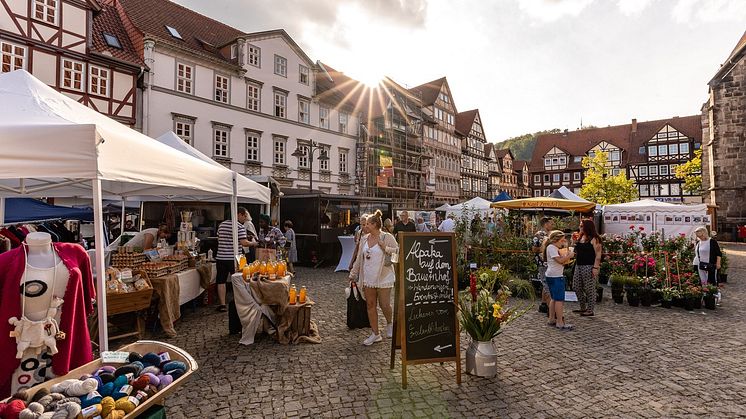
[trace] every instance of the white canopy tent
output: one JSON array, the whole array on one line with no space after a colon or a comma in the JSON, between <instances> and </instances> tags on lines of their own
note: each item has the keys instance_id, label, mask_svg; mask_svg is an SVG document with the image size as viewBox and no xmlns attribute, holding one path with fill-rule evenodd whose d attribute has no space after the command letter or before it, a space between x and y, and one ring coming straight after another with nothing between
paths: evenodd
<instances>
[{"instance_id":1,"label":"white canopy tent","mask_svg":"<svg viewBox=\"0 0 746 419\"><path fill-rule=\"evenodd\" d=\"M472 218L477 214L484 219L492 212L491 206L492 202L486 199L480 197L476 197L464 202L450 206L446 211L447 216L452 214L457 218L463 217Z\"/></svg>"},{"instance_id":2,"label":"white canopy tent","mask_svg":"<svg viewBox=\"0 0 746 419\"><path fill-rule=\"evenodd\" d=\"M631 202L604 206L603 210L604 224L604 233L625 235L631 231L630 226L635 226L635 228L644 227L647 232L660 232L668 236L682 234L691 235L696 228L710 223L706 204L683 205L661 202L647 199Z\"/></svg>"},{"instance_id":3,"label":"white canopy tent","mask_svg":"<svg viewBox=\"0 0 746 419\"><path fill-rule=\"evenodd\" d=\"M448 204L446 203L434 209L434 211L447 211L452 207Z\"/></svg>"},{"instance_id":4,"label":"white canopy tent","mask_svg":"<svg viewBox=\"0 0 746 419\"><path fill-rule=\"evenodd\" d=\"M121 199L137 196L158 196L167 199L177 196L204 197L237 196L236 182L226 175L225 169L186 155L123 125L57 92L22 69L0 75L0 150L0 201L7 197L21 196L34 197L88 197L94 200L95 249L104 249L102 198ZM106 315L104 252L96 252L97 290L99 325L99 338L101 350L109 348ZM0 224L3 222L4 202L0 202Z\"/></svg>"}]
</instances>

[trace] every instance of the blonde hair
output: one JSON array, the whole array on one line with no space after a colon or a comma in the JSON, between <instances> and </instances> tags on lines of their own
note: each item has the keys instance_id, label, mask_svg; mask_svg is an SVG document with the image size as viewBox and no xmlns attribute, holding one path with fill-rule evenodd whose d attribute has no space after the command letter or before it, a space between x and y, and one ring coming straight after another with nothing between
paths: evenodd
<instances>
[{"instance_id":1,"label":"blonde hair","mask_svg":"<svg viewBox=\"0 0 746 419\"><path fill-rule=\"evenodd\" d=\"M696 235L701 232L705 232L708 237L709 235L708 229L704 226L699 226L701 227L697 227L694 231L695 235Z\"/></svg>"},{"instance_id":2,"label":"blonde hair","mask_svg":"<svg viewBox=\"0 0 746 419\"><path fill-rule=\"evenodd\" d=\"M554 244L566 236L562 231L558 230L552 230L542 244L541 251L542 258L545 262L547 259L546 254L546 250L549 244Z\"/></svg>"},{"instance_id":3,"label":"blonde hair","mask_svg":"<svg viewBox=\"0 0 746 419\"><path fill-rule=\"evenodd\" d=\"M382 217L382 213L380 210L376 210L373 214L370 214L367 220L368 223L372 223L376 225L379 230L381 229L383 224L381 219Z\"/></svg>"}]
</instances>

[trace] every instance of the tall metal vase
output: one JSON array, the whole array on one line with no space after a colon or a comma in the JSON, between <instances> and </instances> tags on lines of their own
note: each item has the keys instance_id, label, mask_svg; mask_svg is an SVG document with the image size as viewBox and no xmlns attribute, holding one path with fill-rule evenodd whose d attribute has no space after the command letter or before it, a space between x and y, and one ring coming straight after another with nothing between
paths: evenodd
<instances>
[{"instance_id":1,"label":"tall metal vase","mask_svg":"<svg viewBox=\"0 0 746 419\"><path fill-rule=\"evenodd\" d=\"M497 354L492 341L476 341L472 340L466 352L466 370L467 374L483 377L491 378L497 375Z\"/></svg>"}]
</instances>

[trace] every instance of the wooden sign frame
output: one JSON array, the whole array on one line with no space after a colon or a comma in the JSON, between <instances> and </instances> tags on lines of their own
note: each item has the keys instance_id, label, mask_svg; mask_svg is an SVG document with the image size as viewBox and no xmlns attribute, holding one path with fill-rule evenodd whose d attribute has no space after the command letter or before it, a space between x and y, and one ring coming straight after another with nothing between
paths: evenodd
<instances>
[{"instance_id":1,"label":"wooden sign frame","mask_svg":"<svg viewBox=\"0 0 746 419\"><path fill-rule=\"evenodd\" d=\"M456 383L461 384L460 328L458 317L458 289L457 258L455 238L454 233L423 233L399 232L399 257L397 269L397 280L395 298L394 334L391 351L391 369L394 365L395 351L400 344L401 350L402 378L402 388L407 388L407 366L416 364L454 362L456 363ZM405 256L404 239L411 236L436 238L441 237L449 238L451 242L451 270L454 310L453 329L455 333L455 356L412 360L407 360L406 328L407 324L405 314L406 282L404 274Z\"/></svg>"}]
</instances>

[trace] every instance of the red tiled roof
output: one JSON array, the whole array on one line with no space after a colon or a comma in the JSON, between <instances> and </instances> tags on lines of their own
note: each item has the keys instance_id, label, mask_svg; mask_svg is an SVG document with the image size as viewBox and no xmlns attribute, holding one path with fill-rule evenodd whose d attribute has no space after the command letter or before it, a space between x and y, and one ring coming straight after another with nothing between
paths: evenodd
<instances>
[{"instance_id":1,"label":"red tiled roof","mask_svg":"<svg viewBox=\"0 0 746 419\"><path fill-rule=\"evenodd\" d=\"M99 12L94 12L92 28L92 50L105 55L110 55L119 60L141 66L145 65L142 60L125 30L118 13L114 7L109 5L103 5ZM122 48L111 47L107 44L103 34L106 33L114 35L118 40Z\"/></svg>"},{"instance_id":2,"label":"red tiled roof","mask_svg":"<svg viewBox=\"0 0 746 419\"><path fill-rule=\"evenodd\" d=\"M446 77L440 78L410 89L408 90L420 98L424 106L429 106L434 104L437 99L442 87L443 83L446 82Z\"/></svg>"},{"instance_id":3,"label":"red tiled roof","mask_svg":"<svg viewBox=\"0 0 746 419\"><path fill-rule=\"evenodd\" d=\"M508 148L504 149L499 149L495 150L496 157L500 159L504 158L507 154L510 154L511 158L514 159L514 157L511 150Z\"/></svg>"},{"instance_id":4,"label":"red tiled roof","mask_svg":"<svg viewBox=\"0 0 746 419\"><path fill-rule=\"evenodd\" d=\"M168 0L115 0L122 6L123 10L137 29L144 34L151 36L172 45L179 46L215 59L231 63L230 59L220 54L218 49L244 34L243 32ZM172 36L165 26L170 26L178 31L182 39L178 39Z\"/></svg>"},{"instance_id":5,"label":"red tiled roof","mask_svg":"<svg viewBox=\"0 0 746 419\"><path fill-rule=\"evenodd\" d=\"M456 114L455 119L455 130L463 136L467 136L471 130L473 124L476 116L478 113L478 109L474 109Z\"/></svg>"},{"instance_id":6,"label":"red tiled roof","mask_svg":"<svg viewBox=\"0 0 746 419\"><path fill-rule=\"evenodd\" d=\"M712 85L718 83L720 78L727 74L738 62L740 59L739 55L746 50L746 33L745 31L740 39L737 43L735 47L712 79L708 84Z\"/></svg>"},{"instance_id":7,"label":"red tiled roof","mask_svg":"<svg viewBox=\"0 0 746 419\"><path fill-rule=\"evenodd\" d=\"M530 162L525 160L514 160L513 165L513 166L516 171L522 171L525 166L527 168Z\"/></svg>"},{"instance_id":8,"label":"red tiled roof","mask_svg":"<svg viewBox=\"0 0 746 419\"><path fill-rule=\"evenodd\" d=\"M653 121L639 122L635 133L632 132L632 124L580 130L561 133L539 135L529 165L532 172L540 172L544 170L543 161L543 156L555 146L570 155L567 167L569 169L582 169L582 163L574 161L573 156L583 156L592 148L603 141L625 150L623 165L630 163L634 164L645 160L645 156L638 154L639 147L648 141L662 128L668 124L685 135L701 142L702 132L699 114L685 117L677 117Z\"/></svg>"}]
</instances>

